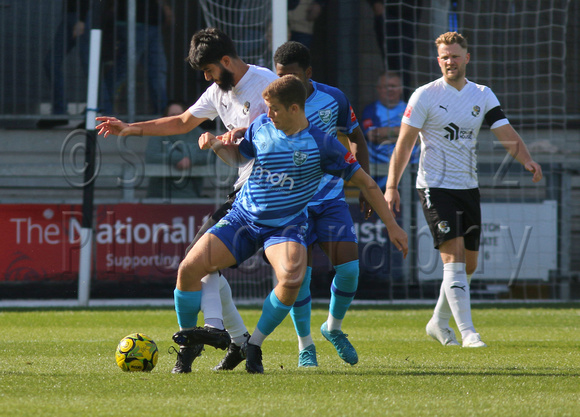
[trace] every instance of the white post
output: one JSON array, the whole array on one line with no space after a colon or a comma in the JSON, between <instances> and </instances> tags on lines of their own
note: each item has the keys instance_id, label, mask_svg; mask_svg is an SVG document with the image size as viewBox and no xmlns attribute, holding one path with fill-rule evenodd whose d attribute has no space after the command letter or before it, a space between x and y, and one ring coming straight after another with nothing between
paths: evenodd
<instances>
[{"instance_id":1,"label":"white post","mask_svg":"<svg viewBox=\"0 0 580 417\"><path fill-rule=\"evenodd\" d=\"M98 103L99 75L101 48L101 29L92 29L90 33L90 47L89 74L87 91L86 132L87 137L85 153L86 151L85 183L83 189L83 215L80 242L79 277L78 282L78 306L88 306L89 302L92 265L92 255L93 233L92 229L93 215L94 172L96 132L94 131L96 124L95 118L97 114Z\"/></svg>"},{"instance_id":2,"label":"white post","mask_svg":"<svg viewBox=\"0 0 580 417\"><path fill-rule=\"evenodd\" d=\"M277 49L277 48L288 40L288 19L287 0L272 0L272 55ZM273 69L275 73L275 68L272 61Z\"/></svg>"}]
</instances>

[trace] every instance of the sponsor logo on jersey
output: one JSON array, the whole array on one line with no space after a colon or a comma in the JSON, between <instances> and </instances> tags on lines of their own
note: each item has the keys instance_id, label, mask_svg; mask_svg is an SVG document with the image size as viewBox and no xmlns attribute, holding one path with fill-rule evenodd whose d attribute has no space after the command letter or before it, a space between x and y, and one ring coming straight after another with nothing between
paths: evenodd
<instances>
[{"instance_id":1,"label":"sponsor logo on jersey","mask_svg":"<svg viewBox=\"0 0 580 417\"><path fill-rule=\"evenodd\" d=\"M475 105L474 107L473 105L473 109L471 114L475 117L479 116L481 110L479 106Z\"/></svg>"},{"instance_id":2,"label":"sponsor logo on jersey","mask_svg":"<svg viewBox=\"0 0 580 417\"><path fill-rule=\"evenodd\" d=\"M447 113L448 111L447 107L449 106L445 107L441 105L439 105L439 109L440 108L446 111Z\"/></svg>"},{"instance_id":3,"label":"sponsor logo on jersey","mask_svg":"<svg viewBox=\"0 0 580 417\"><path fill-rule=\"evenodd\" d=\"M350 108L350 113L351 121L352 123L356 122L357 119L354 111L351 105Z\"/></svg>"},{"instance_id":4,"label":"sponsor logo on jersey","mask_svg":"<svg viewBox=\"0 0 580 417\"><path fill-rule=\"evenodd\" d=\"M301 166L307 160L308 156L308 154L300 151L295 151L293 155L293 161L296 166Z\"/></svg>"},{"instance_id":5,"label":"sponsor logo on jersey","mask_svg":"<svg viewBox=\"0 0 580 417\"><path fill-rule=\"evenodd\" d=\"M408 118L411 117L412 112L413 108L411 105L407 105L407 106L404 113L404 117Z\"/></svg>"},{"instance_id":6,"label":"sponsor logo on jersey","mask_svg":"<svg viewBox=\"0 0 580 417\"><path fill-rule=\"evenodd\" d=\"M355 157L351 152L347 152L344 157L345 162L349 163L347 164L352 164L356 162L356 158Z\"/></svg>"},{"instance_id":7,"label":"sponsor logo on jersey","mask_svg":"<svg viewBox=\"0 0 580 417\"><path fill-rule=\"evenodd\" d=\"M459 132L459 137L460 139L471 140L475 139L474 134L474 130L470 128L461 128Z\"/></svg>"},{"instance_id":8,"label":"sponsor logo on jersey","mask_svg":"<svg viewBox=\"0 0 580 417\"><path fill-rule=\"evenodd\" d=\"M460 139L465 140L474 140L475 138L474 130L471 128L461 128L454 124L455 123L451 123L443 129L448 133L443 136L447 139L451 141Z\"/></svg>"},{"instance_id":9,"label":"sponsor logo on jersey","mask_svg":"<svg viewBox=\"0 0 580 417\"><path fill-rule=\"evenodd\" d=\"M251 104L249 103L251 102L247 101L244 104L243 109L242 111L244 115L247 115L249 113Z\"/></svg>"},{"instance_id":10,"label":"sponsor logo on jersey","mask_svg":"<svg viewBox=\"0 0 580 417\"><path fill-rule=\"evenodd\" d=\"M459 137L460 128L456 125L454 123L450 123L449 125L444 128L444 129L447 133L447 134L443 136L450 141L457 140Z\"/></svg>"},{"instance_id":11,"label":"sponsor logo on jersey","mask_svg":"<svg viewBox=\"0 0 580 417\"><path fill-rule=\"evenodd\" d=\"M292 190L294 186L294 180L285 173L274 173L267 169L265 169L260 166L254 168L254 173L253 171L254 178L257 183L261 180L263 180L267 183L269 183L273 186L278 186L283 187L287 182L288 190Z\"/></svg>"},{"instance_id":12,"label":"sponsor logo on jersey","mask_svg":"<svg viewBox=\"0 0 580 417\"><path fill-rule=\"evenodd\" d=\"M450 228L448 222L446 221L440 221L437 226L439 231L445 234L446 234L450 232Z\"/></svg>"},{"instance_id":13,"label":"sponsor logo on jersey","mask_svg":"<svg viewBox=\"0 0 580 417\"><path fill-rule=\"evenodd\" d=\"M318 114L321 121L326 124L330 122L332 117L332 110L330 109L323 109L318 111Z\"/></svg>"},{"instance_id":14,"label":"sponsor logo on jersey","mask_svg":"<svg viewBox=\"0 0 580 417\"><path fill-rule=\"evenodd\" d=\"M364 120L363 121L363 129L366 130L373 126L373 122L372 119L366 119Z\"/></svg>"}]
</instances>

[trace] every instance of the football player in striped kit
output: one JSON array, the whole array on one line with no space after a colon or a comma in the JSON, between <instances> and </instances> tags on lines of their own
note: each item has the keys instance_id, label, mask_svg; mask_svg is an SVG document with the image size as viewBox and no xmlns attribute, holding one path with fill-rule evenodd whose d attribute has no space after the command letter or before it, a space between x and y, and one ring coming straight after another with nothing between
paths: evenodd
<instances>
[{"instance_id":1,"label":"football player in striped kit","mask_svg":"<svg viewBox=\"0 0 580 417\"><path fill-rule=\"evenodd\" d=\"M508 121L497 98L490 88L470 81L466 77L466 67L470 59L465 38L457 32L446 32L435 40L442 77L417 89L411 97L403 117L399 135L389 169L385 198L393 214L400 209L400 196L397 188L418 136L421 141L421 153L416 185L426 218L434 240L434 247L439 250L444 267L440 294L432 317L426 327L427 334L446 346L460 345L453 330L448 324L452 315L461 334L463 347L487 347L472 323L469 291L471 278L477 267L481 225L481 214L477 172L476 141L481 125L485 121L506 150L533 175L532 182L539 182L542 177L541 166L533 160L521 138Z\"/></svg>"},{"instance_id":2,"label":"football player in striped kit","mask_svg":"<svg viewBox=\"0 0 580 417\"><path fill-rule=\"evenodd\" d=\"M245 63L238 55L233 42L224 32L215 28L208 28L198 31L192 38L188 60L193 69L203 71L206 81L214 81L192 106L180 115L136 123L126 123L113 117L97 117L101 123L96 127L105 137L109 135L161 136L180 134L191 131L206 120L214 120L218 115L228 130L248 126L257 116L266 112L267 108L261 94L265 87L272 81L278 79L277 75L268 69ZM239 313L233 304L230 287L224 277L215 270L202 280L204 292L186 293L176 290L174 294L176 305L181 304L177 300L187 297L190 302L200 306L204 313L205 327L197 328L197 315L192 315L180 323L181 330L196 331L198 338L204 342L223 349L234 346L238 349L250 337ZM216 223L231 209L235 196L249 176L252 169L252 160L239 168L239 177L226 201L204 224L185 252L190 250L207 230ZM189 373L194 360L201 352L203 345L201 341L197 343L178 343L180 347L173 373ZM228 333L224 329L223 320L228 321Z\"/></svg>"},{"instance_id":3,"label":"football player in striped kit","mask_svg":"<svg viewBox=\"0 0 580 417\"><path fill-rule=\"evenodd\" d=\"M239 192L230 212L206 233L188 254L180 266L176 288L182 292L193 292L201 290L201 279L209 272L242 263L263 246L265 254L274 270L279 283L265 299L261 316L252 336L242 347L246 362L246 370L250 373L263 373L261 344L285 318L296 301L306 270L306 235L308 227L307 205L317 191L324 174L337 175L361 189L366 199L386 225L389 237L394 246L406 256L408 250L406 233L396 223L376 183L360 166L354 157L335 137L321 130L307 119L305 113L306 89L301 80L291 74L273 81L262 93L269 112L257 118L245 132L244 138L238 142L233 134L217 138L207 132L200 137L200 149L211 149L226 162L234 166L254 159L252 173ZM198 314L199 307L182 299L176 301L176 309L180 322Z\"/></svg>"},{"instance_id":4,"label":"football player in striped kit","mask_svg":"<svg viewBox=\"0 0 580 417\"><path fill-rule=\"evenodd\" d=\"M322 248L334 267L335 275L331 284L329 312L327 319L321 326L321 334L333 344L340 358L351 365L358 363L358 354L342 329L342 323L357 290L359 273L358 243L348 205L345 200L344 182L339 178L327 174L321 182L316 193L308 204L308 239L309 253L316 242ZM307 47L298 42L289 41L280 46L274 55L277 75L282 76L290 74L297 76L303 83L308 94L305 106L305 113L310 123L329 134L336 135L340 133L346 140L350 149L365 171L369 173L369 156L365 137L347 97L341 90L312 80L312 71L310 53ZM310 326L311 316L311 300L310 285L312 269L309 263L302 287L291 312L299 344L299 357L298 366L305 367L317 366L316 350L311 334ZM367 217L371 214L365 206L362 198L361 208Z\"/></svg>"}]
</instances>

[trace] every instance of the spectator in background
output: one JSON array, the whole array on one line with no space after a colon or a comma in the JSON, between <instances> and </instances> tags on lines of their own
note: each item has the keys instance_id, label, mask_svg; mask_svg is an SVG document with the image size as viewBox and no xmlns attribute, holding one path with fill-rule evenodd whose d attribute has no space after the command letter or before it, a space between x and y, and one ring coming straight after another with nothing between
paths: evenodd
<instances>
[{"instance_id":1,"label":"spectator in background","mask_svg":"<svg viewBox=\"0 0 580 417\"><path fill-rule=\"evenodd\" d=\"M406 107L406 103L402 98L403 90L400 77L397 73L391 72L386 72L379 76L376 88L378 100L365 107L362 116L363 131L368 141L369 155L369 159L371 166L371 174L373 164L388 164L395 146L396 141L398 137L401 121ZM411 158L411 164L418 161L420 150L420 146L415 146ZM378 184L383 190L386 184L387 176L373 177Z\"/></svg>"},{"instance_id":2,"label":"spectator in background","mask_svg":"<svg viewBox=\"0 0 580 417\"><path fill-rule=\"evenodd\" d=\"M203 177L189 177L186 172L193 166L205 165L211 155L208 151L199 149L198 140L205 130L197 127L187 133L169 136L157 136L149 138L145 156L146 163L155 164L170 164L169 172L178 175L171 177L151 177L148 186L147 197L151 197L168 199L175 198L198 198L202 196L203 184ZM169 103L164 113L164 117L182 115L187 107L182 103L173 101Z\"/></svg>"},{"instance_id":3,"label":"spectator in background","mask_svg":"<svg viewBox=\"0 0 580 417\"><path fill-rule=\"evenodd\" d=\"M162 35L162 23L171 24L173 19L172 11L166 0L138 0L136 10L136 57L139 62L146 62L146 68L149 87L149 95L153 114L161 114L167 104L167 62L164 49ZM127 79L127 0L114 0L113 9L115 36L114 45L103 44L103 48L114 48L114 66L105 72L104 87L102 91L103 98L102 111L106 114L113 114L113 107L117 91Z\"/></svg>"},{"instance_id":4,"label":"spectator in background","mask_svg":"<svg viewBox=\"0 0 580 417\"><path fill-rule=\"evenodd\" d=\"M292 0L288 2L288 23L290 35L290 40L301 43L310 49L312 42L315 22L320 16L328 0Z\"/></svg>"},{"instance_id":5,"label":"spectator in background","mask_svg":"<svg viewBox=\"0 0 580 417\"><path fill-rule=\"evenodd\" d=\"M422 0L407 0L403 2L390 0L386 0L385 4L381 1L368 0L374 12L374 25L377 41L383 55L383 59L386 63L386 70L401 73L404 87L403 99L407 100L411 93L411 60L414 53L414 46L417 33L417 25L420 19L421 13Z\"/></svg>"},{"instance_id":6,"label":"spectator in background","mask_svg":"<svg viewBox=\"0 0 580 417\"><path fill-rule=\"evenodd\" d=\"M88 67L89 39L89 31L90 27L89 16L89 1L83 0L69 0L63 2L62 19L55 33L53 43L51 48L47 53L44 60L44 69L52 84L52 113L58 115L67 113L68 102L66 95L65 75L63 69L65 57L77 44L79 49L78 54L82 70L86 76Z\"/></svg>"}]
</instances>

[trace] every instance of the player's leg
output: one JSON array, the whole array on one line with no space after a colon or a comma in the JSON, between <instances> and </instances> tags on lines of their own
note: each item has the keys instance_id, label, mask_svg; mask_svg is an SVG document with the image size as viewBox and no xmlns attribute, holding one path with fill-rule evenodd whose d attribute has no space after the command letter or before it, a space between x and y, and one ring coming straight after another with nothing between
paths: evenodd
<instances>
[{"instance_id":1,"label":"player's leg","mask_svg":"<svg viewBox=\"0 0 580 417\"><path fill-rule=\"evenodd\" d=\"M216 271L204 277L202 281L202 291L201 308L204 314L205 325L219 329L224 329L223 319L222 304L219 293L220 285L220 273ZM228 200L206 220L186 250L186 256L194 246L205 233L227 214L232 207L234 196L229 196Z\"/></svg>"},{"instance_id":2,"label":"player's leg","mask_svg":"<svg viewBox=\"0 0 580 417\"><path fill-rule=\"evenodd\" d=\"M348 339L346 334L342 332L342 322L354 298L358 286L359 270L358 249L357 238L348 204L340 200L334 200L325 203L317 221L317 231L318 243L330 260L336 272L331 285L329 312L327 320L321 327L321 334L333 344L339 356L346 362L354 366L358 361L358 354Z\"/></svg>"},{"instance_id":3,"label":"player's leg","mask_svg":"<svg viewBox=\"0 0 580 417\"><path fill-rule=\"evenodd\" d=\"M290 314L298 337L299 347L299 358L298 367L314 367L318 366L315 347L311 333L311 299L310 286L312 271L312 267L308 265L295 303L293 305Z\"/></svg>"},{"instance_id":4,"label":"player's leg","mask_svg":"<svg viewBox=\"0 0 580 417\"><path fill-rule=\"evenodd\" d=\"M190 338L186 331L196 328L197 317L201 307L201 279L209 272L230 266L236 262L234 257L222 241L214 235L208 233L202 237L198 243L187 255L179 267L176 288L174 292L175 308L180 331L175 334L173 338L176 343L180 345L177 361L172 371L174 373L186 373L191 372L191 365L203 348L203 344Z\"/></svg>"},{"instance_id":5,"label":"player's leg","mask_svg":"<svg viewBox=\"0 0 580 417\"><path fill-rule=\"evenodd\" d=\"M335 272L330 291L330 299L329 312L327 320L321 327L321 332L324 337L333 344L340 358L352 365L358 363L358 356L356 351L348 339L346 334L342 332L342 322L355 296L358 285L359 270L358 247L356 241L339 241L335 242L321 242L320 245L330 259L334 266Z\"/></svg>"},{"instance_id":6,"label":"player's leg","mask_svg":"<svg viewBox=\"0 0 580 417\"><path fill-rule=\"evenodd\" d=\"M241 351L241 347L243 343L247 342L250 336L244 323L238 311L233 302L231 289L224 276L220 275L219 280L220 286L219 290L223 311L224 322L227 330L231 337L231 341L226 354L219 364L212 369L217 371L224 370L232 370L245 359Z\"/></svg>"},{"instance_id":7,"label":"player's leg","mask_svg":"<svg viewBox=\"0 0 580 417\"><path fill-rule=\"evenodd\" d=\"M440 250L440 245L454 237L461 235L457 228L457 221L456 210L453 197L445 193L439 189L419 189L418 193L422 206L424 215L433 237L434 247ZM449 320L453 314L445 291L446 283L442 282L438 299L432 317L426 325L426 333L434 339L438 341L445 346L460 346L455 335L455 331L449 326ZM458 256L464 256L464 251L461 242L458 246Z\"/></svg>"},{"instance_id":8,"label":"player's leg","mask_svg":"<svg viewBox=\"0 0 580 417\"><path fill-rule=\"evenodd\" d=\"M472 322L470 300L470 287L467 279L463 238L459 237L443 243L440 247L441 256L444 266L442 289L444 290L452 313L462 337L464 347L468 346L472 340L479 339Z\"/></svg>"},{"instance_id":9,"label":"player's leg","mask_svg":"<svg viewBox=\"0 0 580 417\"><path fill-rule=\"evenodd\" d=\"M265 253L275 272L278 282L275 288L265 299L261 316L254 332L245 346L246 352L246 370L251 373L263 373L263 369L261 357L261 346L266 337L281 323L288 314L298 295L306 268L306 248L303 243L304 239L299 227L295 227L293 232L286 229L284 236L277 241L281 242L277 244L275 239L265 243Z\"/></svg>"},{"instance_id":10,"label":"player's leg","mask_svg":"<svg viewBox=\"0 0 580 417\"><path fill-rule=\"evenodd\" d=\"M201 308L201 302L202 278L208 274L218 270L235 264L236 260L231 252L225 244L216 236L210 233L206 233L187 255L180 265L178 271L176 289L176 306L179 324L182 329L187 329L195 327L197 323L197 315Z\"/></svg>"}]
</instances>

